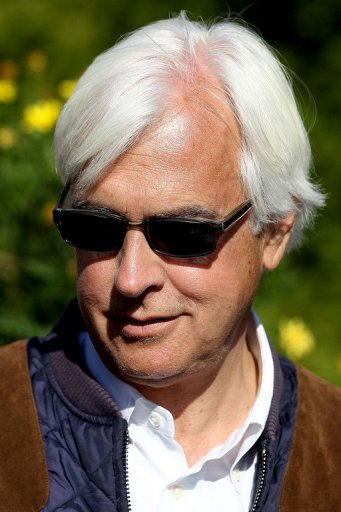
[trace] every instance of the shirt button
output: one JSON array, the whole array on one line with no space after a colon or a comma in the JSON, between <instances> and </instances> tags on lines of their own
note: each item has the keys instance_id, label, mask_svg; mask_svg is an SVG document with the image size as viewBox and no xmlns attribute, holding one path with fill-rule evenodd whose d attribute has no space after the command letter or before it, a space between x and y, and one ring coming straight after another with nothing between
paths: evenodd
<instances>
[{"instance_id":1,"label":"shirt button","mask_svg":"<svg viewBox=\"0 0 341 512\"><path fill-rule=\"evenodd\" d=\"M183 486L179 484L175 484L171 486L170 485L169 489L174 499L178 500L182 498L184 491Z\"/></svg>"},{"instance_id":2,"label":"shirt button","mask_svg":"<svg viewBox=\"0 0 341 512\"><path fill-rule=\"evenodd\" d=\"M233 469L232 474L232 478L233 482L239 482L240 480L240 470L238 468L234 468L236 469Z\"/></svg>"},{"instance_id":3,"label":"shirt button","mask_svg":"<svg viewBox=\"0 0 341 512\"><path fill-rule=\"evenodd\" d=\"M151 413L148 418L148 420L151 426L157 429L160 427L160 423L161 423L159 415L158 415L155 413Z\"/></svg>"}]
</instances>

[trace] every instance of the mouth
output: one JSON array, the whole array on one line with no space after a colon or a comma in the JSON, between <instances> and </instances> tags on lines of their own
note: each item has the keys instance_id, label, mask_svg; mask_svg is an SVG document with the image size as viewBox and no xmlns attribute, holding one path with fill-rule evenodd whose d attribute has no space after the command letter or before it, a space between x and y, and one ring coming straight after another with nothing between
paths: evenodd
<instances>
[{"instance_id":1,"label":"mouth","mask_svg":"<svg viewBox=\"0 0 341 512\"><path fill-rule=\"evenodd\" d=\"M120 331L122 335L131 338L140 338L153 336L160 335L168 328L172 326L178 317L179 316L165 317L150 317L141 319L137 319L133 317L127 317L115 317L114 321L115 320L120 327Z\"/></svg>"}]
</instances>

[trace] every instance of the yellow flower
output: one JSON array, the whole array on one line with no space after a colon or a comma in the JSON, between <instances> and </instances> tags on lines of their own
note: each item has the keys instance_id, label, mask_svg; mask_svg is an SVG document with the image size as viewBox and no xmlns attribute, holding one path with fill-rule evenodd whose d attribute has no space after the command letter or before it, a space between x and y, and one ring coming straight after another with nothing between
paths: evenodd
<instances>
[{"instance_id":1,"label":"yellow flower","mask_svg":"<svg viewBox=\"0 0 341 512\"><path fill-rule=\"evenodd\" d=\"M45 55L39 51L35 50L36 51L32 51L27 54L25 60L26 66L28 70L34 73L39 73L44 71L46 67L47 63L47 59Z\"/></svg>"},{"instance_id":2,"label":"yellow flower","mask_svg":"<svg viewBox=\"0 0 341 512\"><path fill-rule=\"evenodd\" d=\"M1 62L0 63L0 76L1 78L12 79L16 78L19 72L19 68L17 64L14 61L10 60L5 60Z\"/></svg>"},{"instance_id":3,"label":"yellow flower","mask_svg":"<svg viewBox=\"0 0 341 512\"><path fill-rule=\"evenodd\" d=\"M37 131L43 133L49 132L54 126L57 120L61 107L61 102L56 99L50 99L48 100L41 100L34 104L29 105L24 109L23 116L23 126L26 131L29 132Z\"/></svg>"},{"instance_id":4,"label":"yellow flower","mask_svg":"<svg viewBox=\"0 0 341 512\"><path fill-rule=\"evenodd\" d=\"M289 357L295 360L300 359L309 354L315 348L315 340L311 331L302 319L296 318L288 320L282 320L279 325L280 343L281 346Z\"/></svg>"},{"instance_id":5,"label":"yellow flower","mask_svg":"<svg viewBox=\"0 0 341 512\"><path fill-rule=\"evenodd\" d=\"M7 103L13 102L16 98L17 94L17 87L14 81L13 81L9 79L0 79L0 102Z\"/></svg>"},{"instance_id":6,"label":"yellow flower","mask_svg":"<svg viewBox=\"0 0 341 512\"><path fill-rule=\"evenodd\" d=\"M63 100L67 100L71 95L73 91L76 84L76 80L64 80L59 84L58 89L58 93Z\"/></svg>"},{"instance_id":7,"label":"yellow flower","mask_svg":"<svg viewBox=\"0 0 341 512\"><path fill-rule=\"evenodd\" d=\"M17 138L15 130L10 127L4 126L0 126L0 148L3 149L9 149L13 147L15 145Z\"/></svg>"}]
</instances>

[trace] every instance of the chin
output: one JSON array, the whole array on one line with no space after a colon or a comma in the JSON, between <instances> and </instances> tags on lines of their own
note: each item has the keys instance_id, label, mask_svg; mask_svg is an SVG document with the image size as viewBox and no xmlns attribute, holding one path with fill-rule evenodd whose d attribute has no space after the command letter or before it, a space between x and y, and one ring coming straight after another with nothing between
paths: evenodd
<instances>
[{"instance_id":1,"label":"chin","mask_svg":"<svg viewBox=\"0 0 341 512\"><path fill-rule=\"evenodd\" d=\"M163 368L159 366L155 369L155 365L151 366L150 363L143 366L140 363L139 366L135 366L124 364L118 364L116 360L110 369L114 374L126 382L136 385L142 385L154 387L163 387L175 382L182 380L185 376L186 372L173 368Z\"/></svg>"},{"instance_id":2,"label":"chin","mask_svg":"<svg viewBox=\"0 0 341 512\"><path fill-rule=\"evenodd\" d=\"M136 353L133 357L122 357L122 354L114 354L111 349L109 354L107 350L102 356L103 361L112 373L122 380L134 386L144 386L158 388L162 388L184 380L189 373L194 373L189 371L184 363L176 365L170 365L169 360L163 361L156 353L147 355L145 354L140 357Z\"/></svg>"}]
</instances>

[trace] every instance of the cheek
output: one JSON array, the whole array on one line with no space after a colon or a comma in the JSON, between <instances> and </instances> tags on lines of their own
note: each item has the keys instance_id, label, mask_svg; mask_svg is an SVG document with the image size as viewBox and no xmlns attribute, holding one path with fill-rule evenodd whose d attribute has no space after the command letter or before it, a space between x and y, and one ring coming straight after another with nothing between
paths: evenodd
<instances>
[{"instance_id":1,"label":"cheek","mask_svg":"<svg viewBox=\"0 0 341 512\"><path fill-rule=\"evenodd\" d=\"M112 267L112 262L110 263L111 258L106 258L101 255L92 254L80 250L76 252L77 274L77 295L83 301L87 299L102 303L106 300L110 300L110 294L113 286L114 278L114 273Z\"/></svg>"},{"instance_id":2,"label":"cheek","mask_svg":"<svg viewBox=\"0 0 341 512\"><path fill-rule=\"evenodd\" d=\"M246 239L244 246L237 245L237 240L231 240L230 244L225 246L210 263L203 267L186 268L181 276L179 276L175 286L194 301L194 303L207 306L206 312L212 317L220 317L232 310L244 310L251 302L258 286L262 271L262 261L261 250L257 240L253 240L250 244Z\"/></svg>"},{"instance_id":3,"label":"cheek","mask_svg":"<svg viewBox=\"0 0 341 512\"><path fill-rule=\"evenodd\" d=\"M211 265L204 267L199 266L176 268L168 274L173 292L186 302L192 315L192 318L206 330L208 324L222 316L223 312L229 310L232 304L235 300L235 287L233 283L232 270L215 262L211 262Z\"/></svg>"}]
</instances>

